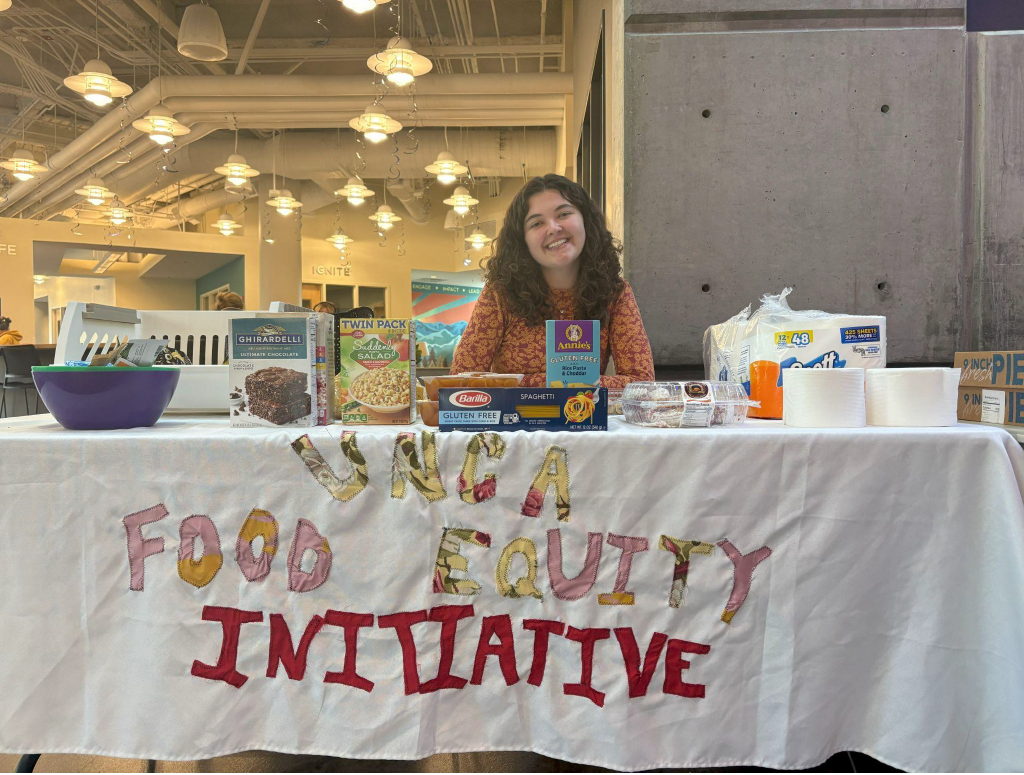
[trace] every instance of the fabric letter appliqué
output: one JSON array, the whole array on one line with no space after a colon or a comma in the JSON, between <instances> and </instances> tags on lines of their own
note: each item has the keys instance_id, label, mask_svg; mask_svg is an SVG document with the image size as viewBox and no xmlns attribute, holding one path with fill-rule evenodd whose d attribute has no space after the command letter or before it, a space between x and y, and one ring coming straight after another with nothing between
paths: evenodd
<instances>
[{"instance_id":1,"label":"fabric letter appliqu\u00e9","mask_svg":"<svg viewBox=\"0 0 1024 775\"><path fill-rule=\"evenodd\" d=\"M535 545L531 539L520 537L510 542L502 551L496 567L496 575L497 589L500 595L511 598L533 597L541 600L542 595L536 586L538 570L538 559ZM527 566L527 575L518 579L513 585L507 580L512 560L516 554L521 554L525 557Z\"/></svg>"},{"instance_id":2,"label":"fabric letter appliqu\u00e9","mask_svg":"<svg viewBox=\"0 0 1024 775\"><path fill-rule=\"evenodd\" d=\"M544 460L533 481L521 508L521 516L539 517L549 488L554 487L556 495L556 515L558 520L568 522L570 518L570 480L567 462L568 452L564 447L553 445L547 451Z\"/></svg>"},{"instance_id":3,"label":"fabric letter appliqu\u00e9","mask_svg":"<svg viewBox=\"0 0 1024 775\"><path fill-rule=\"evenodd\" d=\"M548 545L547 563L553 594L562 600L578 600L587 594L595 583L602 550L602 533L588 532L588 544L583 570L571 580L566 578L563 571L561 535L560 529L554 528L547 531Z\"/></svg>"},{"instance_id":4,"label":"fabric letter appliqu\u00e9","mask_svg":"<svg viewBox=\"0 0 1024 775\"><path fill-rule=\"evenodd\" d=\"M338 477L314 445L308 435L304 435L291 443L293 450L297 453L313 476L331 495L335 499L341 501L350 501L366 487L368 482L368 469L365 459L359 451L356 439L356 433L352 431L343 431L340 441L340 446L344 455L352 467L351 473L344 480Z\"/></svg>"},{"instance_id":5,"label":"fabric letter appliqu\u00e9","mask_svg":"<svg viewBox=\"0 0 1024 775\"><path fill-rule=\"evenodd\" d=\"M721 618L724 623L729 624L742 605L749 593L754 569L771 554L771 549L766 546L748 554L744 555L731 543L726 538L718 542L734 565L734 579L732 591Z\"/></svg>"},{"instance_id":6,"label":"fabric letter appliqu\u00e9","mask_svg":"<svg viewBox=\"0 0 1024 775\"><path fill-rule=\"evenodd\" d=\"M250 582L259 582L269 575L273 559L277 554L279 534L277 521L268 511L256 508L251 511L242 526L236 544L236 560L246 580ZM258 559L254 554L251 543L258 537L262 537L263 543Z\"/></svg>"},{"instance_id":7,"label":"fabric letter appliqu\u00e9","mask_svg":"<svg viewBox=\"0 0 1024 775\"><path fill-rule=\"evenodd\" d=\"M212 581L223 565L220 540L215 525L207 515L193 515L183 520L179 528L180 540L178 556L178 573L183 580L198 588L204 587ZM195 540L197 536L203 541L203 555L200 560L194 560Z\"/></svg>"},{"instance_id":8,"label":"fabric letter appliqu\u00e9","mask_svg":"<svg viewBox=\"0 0 1024 775\"><path fill-rule=\"evenodd\" d=\"M142 539L141 526L161 520L168 516L168 511L162 503L146 509L126 516L123 521L127 535L127 543L130 577L130 591L144 591L144 561L147 557L164 552L164 541L162 537L158 538Z\"/></svg>"},{"instance_id":9,"label":"fabric letter appliqu\u00e9","mask_svg":"<svg viewBox=\"0 0 1024 775\"><path fill-rule=\"evenodd\" d=\"M659 549L672 552L674 556L674 569L669 601L670 608L678 608L683 605L688 576L690 558L692 554L712 555L714 548L713 544L694 540L686 541L665 535L661 535L659 539Z\"/></svg>"},{"instance_id":10,"label":"fabric letter appliqu\u00e9","mask_svg":"<svg viewBox=\"0 0 1024 775\"><path fill-rule=\"evenodd\" d=\"M487 457L499 460L504 456L506 449L505 442L498 433L478 433L471 437L468 443L464 464L457 483L457 487L461 500L472 505L491 499L496 494L497 474L485 473L483 482L477 482L477 467L481 451L485 452Z\"/></svg>"},{"instance_id":11,"label":"fabric letter appliqu\u00e9","mask_svg":"<svg viewBox=\"0 0 1024 775\"><path fill-rule=\"evenodd\" d=\"M437 461L436 433L424 431L421 435L423 450L423 466L420 465L414 432L402 432L397 435L392 464L392 482L391 497L397 499L405 498L406 491L406 482L411 481L415 489L429 502L441 500L448 496L439 473Z\"/></svg>"},{"instance_id":12,"label":"fabric letter appliqu\u00e9","mask_svg":"<svg viewBox=\"0 0 1024 775\"><path fill-rule=\"evenodd\" d=\"M453 570L468 574L468 561L460 552L462 542L466 542L487 548L491 546L491 538L489 534L467 528L444 528L442 534L435 565L432 587L432 592L462 595L477 595L482 586L471 578L454 578L451 574Z\"/></svg>"},{"instance_id":13,"label":"fabric letter appliqu\u00e9","mask_svg":"<svg viewBox=\"0 0 1024 775\"><path fill-rule=\"evenodd\" d=\"M615 584L612 593L598 594L599 605L633 605L635 601L635 595L626 589L631 569L632 557L636 553L649 551L648 539L641 537L621 536L610 532L607 540L607 544L620 548L622 552L619 562Z\"/></svg>"},{"instance_id":14,"label":"fabric letter appliqu\u00e9","mask_svg":"<svg viewBox=\"0 0 1024 775\"><path fill-rule=\"evenodd\" d=\"M332 561L333 554L327 541L310 521L300 518L297 523L296 530L288 556L288 577L289 589L296 592L308 592L322 585L328 578ZM306 573L300 567L302 555L308 549L313 550L316 555L316 560L312 572Z\"/></svg>"}]
</instances>

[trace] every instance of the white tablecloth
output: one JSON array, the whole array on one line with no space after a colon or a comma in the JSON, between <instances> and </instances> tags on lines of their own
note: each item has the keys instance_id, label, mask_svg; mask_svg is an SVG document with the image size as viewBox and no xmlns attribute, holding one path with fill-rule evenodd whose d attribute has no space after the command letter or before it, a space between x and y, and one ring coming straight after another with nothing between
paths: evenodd
<instances>
[{"instance_id":1,"label":"white tablecloth","mask_svg":"<svg viewBox=\"0 0 1024 775\"><path fill-rule=\"evenodd\" d=\"M908 770L1022 770L1024 762L1024 452L1006 432L981 426L813 432L758 421L740 429L646 431L614 421L608 434L508 434L502 459L480 456L478 476L498 474L495 497L476 504L460 500L458 482L470 434L437 434L437 464L447 497L430 502L410 483L403 498L392 497L392 461L399 428L358 429L356 438L370 483L349 501L333 498L291 446L302 430L231 430L224 419L169 419L148 430L67 433L46 417L0 422L0 751L69 752L171 760L204 758L252 749L364 758L417 758L444 751L529 750L572 761L623 769L744 765L806 769L839 750L859 750ZM422 693L404 667L399 631L379 616L473 605L457 626L450 671L459 687ZM285 627L298 650L308 622L330 610L378 617L357 631L356 672L373 683L372 691L323 680L346 666L346 631L329 622L310 640L305 669L269 656ZM264 579L248 581L235 557L239 533L253 508L267 510L280 526L278 550ZM474 596L432 591L444 527L486 532L491 547L461 542L467 575L482 587ZM500 596L495 571L503 548L518 537L532 540L538 554L537 598ZM570 480L570 520L559 521L552 486L537 517L522 515L533 480L551 445L565 448ZM178 546L205 522L208 515L219 537L224 565L200 588L178 576ZM247 679L241 687L195 674L194 663L218 665L224 630L214 616L228 608L258 613L263 620L240 625L235 670ZM548 532L558 529L565 577L581 573L591 532L603 546L595 583L551 587ZM163 539L163 552L144 556L133 585L125 516L162 506L168 516L139 526L136 539ZM441 623L411 624L421 685L439 674ZM343 427L310 429L310 441L340 478L352 472L339 444ZM674 558L658 544L662 535L711 545L691 554L685 588L673 587ZM543 618L571 628L550 636L543 680L535 686L535 633L522 625ZM586 637L594 640L591 685L604 704L565 689L580 682ZM637 642L638 674L645 658L658 660L640 697L643 674L627 678L630 636ZM634 605L599 605L599 594L632 592ZM623 543L635 548L628 578L617 585ZM495 655L508 636L514 642L515 666ZM510 584L526 572L522 554L505 571ZM477 649L485 623L493 649Z\"/></svg>"}]
</instances>

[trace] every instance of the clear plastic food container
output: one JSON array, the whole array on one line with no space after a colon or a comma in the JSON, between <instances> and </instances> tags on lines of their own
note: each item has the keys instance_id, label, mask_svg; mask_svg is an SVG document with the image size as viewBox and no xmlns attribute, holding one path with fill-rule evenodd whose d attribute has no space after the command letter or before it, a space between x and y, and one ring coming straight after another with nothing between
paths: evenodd
<instances>
[{"instance_id":1,"label":"clear plastic food container","mask_svg":"<svg viewBox=\"0 0 1024 775\"><path fill-rule=\"evenodd\" d=\"M608 388L608 407L607 412L609 416L619 416L623 415L622 404L623 388Z\"/></svg>"},{"instance_id":2,"label":"clear plastic food container","mask_svg":"<svg viewBox=\"0 0 1024 775\"><path fill-rule=\"evenodd\" d=\"M729 426L740 424L746 419L748 408L759 406L758 402L751 401L740 383L707 381L687 381L683 382L636 382L628 384L624 389L622 397L622 408L625 420L630 423L650 427L696 427Z\"/></svg>"}]
</instances>

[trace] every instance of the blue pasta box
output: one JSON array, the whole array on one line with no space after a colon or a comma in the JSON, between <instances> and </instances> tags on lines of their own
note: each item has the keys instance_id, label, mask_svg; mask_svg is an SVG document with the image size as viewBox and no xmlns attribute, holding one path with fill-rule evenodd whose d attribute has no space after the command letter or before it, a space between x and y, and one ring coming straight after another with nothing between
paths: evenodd
<instances>
[{"instance_id":1,"label":"blue pasta box","mask_svg":"<svg viewBox=\"0 0 1024 775\"><path fill-rule=\"evenodd\" d=\"M547 320L546 325L546 379L548 387L587 387L597 385L600 379L600 320Z\"/></svg>"},{"instance_id":2,"label":"blue pasta box","mask_svg":"<svg viewBox=\"0 0 1024 775\"><path fill-rule=\"evenodd\" d=\"M588 388L516 388L440 388L439 393L439 430L444 431L515 431L519 430L574 431L607 431L607 389L598 387Z\"/></svg>"}]
</instances>

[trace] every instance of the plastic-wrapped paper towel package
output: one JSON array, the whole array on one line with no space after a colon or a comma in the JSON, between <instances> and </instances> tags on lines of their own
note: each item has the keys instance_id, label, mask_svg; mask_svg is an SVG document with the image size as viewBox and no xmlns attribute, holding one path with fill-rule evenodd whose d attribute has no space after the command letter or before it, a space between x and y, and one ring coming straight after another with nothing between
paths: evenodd
<instances>
[{"instance_id":1,"label":"plastic-wrapped paper towel package","mask_svg":"<svg viewBox=\"0 0 1024 775\"><path fill-rule=\"evenodd\" d=\"M792 289L786 287L781 294L762 296L760 307L751 314L749 306L725 322L711 327L704 333L703 348L704 365L707 379L742 382L752 400L760 402L759 408L750 408L750 417L781 418L783 407L783 371L792 368L884 368L886 364L886 320L884 316L834 314L817 310L792 310L786 300Z\"/></svg>"}]
</instances>

